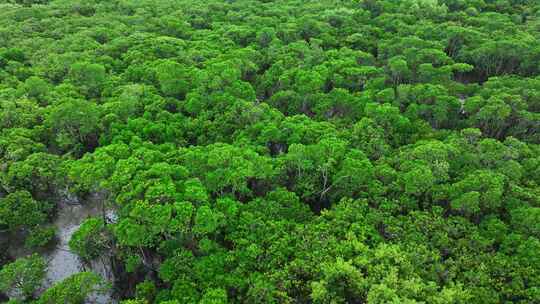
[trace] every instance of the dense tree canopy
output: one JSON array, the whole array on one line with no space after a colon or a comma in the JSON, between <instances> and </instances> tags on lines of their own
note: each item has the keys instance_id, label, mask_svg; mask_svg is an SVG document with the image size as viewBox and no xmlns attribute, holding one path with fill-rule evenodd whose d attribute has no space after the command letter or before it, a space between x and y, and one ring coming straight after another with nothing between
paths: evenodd
<instances>
[{"instance_id":1,"label":"dense tree canopy","mask_svg":"<svg viewBox=\"0 0 540 304\"><path fill-rule=\"evenodd\" d=\"M116 299L123 304L326 303L540 303L540 3L535 0L208 0L0 0L0 284L0 294L14 303L82 303L111 287ZM22 239L28 250L43 253L54 241L53 221L65 194L85 198L96 193L102 194L102 205L113 210L116 218L94 217L86 219L70 239L69 248L87 262L103 258L114 265L115 281L107 283L93 272L80 272L43 291L46 262L37 253L16 259L6 247Z\"/></svg>"}]
</instances>

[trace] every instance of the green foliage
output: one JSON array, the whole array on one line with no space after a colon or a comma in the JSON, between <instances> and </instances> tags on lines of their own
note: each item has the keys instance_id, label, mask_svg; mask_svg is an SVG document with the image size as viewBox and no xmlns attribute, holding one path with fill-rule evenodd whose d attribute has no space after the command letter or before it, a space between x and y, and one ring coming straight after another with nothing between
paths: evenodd
<instances>
[{"instance_id":1,"label":"green foliage","mask_svg":"<svg viewBox=\"0 0 540 304\"><path fill-rule=\"evenodd\" d=\"M103 281L103 280L99 275L89 272L82 272L73 275L56 284L44 292L37 301L38 304L53 304L57 303L78 304L86 303L87 297L93 293L97 293L97 294L106 292L109 288Z\"/></svg>"},{"instance_id":2,"label":"green foliage","mask_svg":"<svg viewBox=\"0 0 540 304\"><path fill-rule=\"evenodd\" d=\"M99 64L93 63L88 63L82 62L80 63L76 63L71 66L70 71L68 77L71 82L79 89L82 94L91 98L99 97L104 87L107 78L106 73L105 67Z\"/></svg>"},{"instance_id":3,"label":"green foliage","mask_svg":"<svg viewBox=\"0 0 540 304\"><path fill-rule=\"evenodd\" d=\"M191 84L190 77L191 72L182 65L172 61L166 61L159 64L156 69L157 78L159 82L161 90L165 95L169 96L173 96L184 97L190 89Z\"/></svg>"},{"instance_id":4,"label":"green foliage","mask_svg":"<svg viewBox=\"0 0 540 304\"><path fill-rule=\"evenodd\" d=\"M23 258L19 258L14 262L3 266L0 272L0 290L7 293L8 292L15 295L15 298L24 299L31 298L41 285L46 273L46 263L44 259L36 254Z\"/></svg>"},{"instance_id":5,"label":"green foliage","mask_svg":"<svg viewBox=\"0 0 540 304\"><path fill-rule=\"evenodd\" d=\"M41 224L45 223L51 208L50 204L34 200L29 192L25 191L18 191L7 195L6 197L0 199L0 226L11 231L27 230Z\"/></svg>"},{"instance_id":6,"label":"green foliage","mask_svg":"<svg viewBox=\"0 0 540 304\"><path fill-rule=\"evenodd\" d=\"M46 102L47 97L50 87L48 83L44 80L36 76L32 76L26 79L22 87L24 91L28 97L33 98L43 103Z\"/></svg>"},{"instance_id":7,"label":"green foliage","mask_svg":"<svg viewBox=\"0 0 540 304\"><path fill-rule=\"evenodd\" d=\"M198 208L197 212L195 216L195 224L193 228L194 232L200 234L210 234L214 232L219 228L221 219L224 216L219 212L213 211L212 209L206 206L201 206L203 207Z\"/></svg>"},{"instance_id":8,"label":"green foliage","mask_svg":"<svg viewBox=\"0 0 540 304\"><path fill-rule=\"evenodd\" d=\"M86 260L90 260L97 257L105 250L110 247L108 234L102 219L96 218L87 218L80 226L78 230L74 232L69 242L69 248L82 258Z\"/></svg>"},{"instance_id":9,"label":"green foliage","mask_svg":"<svg viewBox=\"0 0 540 304\"><path fill-rule=\"evenodd\" d=\"M56 189L54 188L61 185L61 181L58 177L56 172L57 168L60 164L60 159L58 156L49 154L47 153L39 152L30 154L23 160L13 162L1 177L4 188L9 189L25 189L37 197L47 197Z\"/></svg>"},{"instance_id":10,"label":"green foliage","mask_svg":"<svg viewBox=\"0 0 540 304\"><path fill-rule=\"evenodd\" d=\"M156 288L154 284L149 281L145 281L136 285L136 298L141 299L143 299L141 301L145 300L149 302L152 302L155 296L156 292Z\"/></svg>"},{"instance_id":11,"label":"green foliage","mask_svg":"<svg viewBox=\"0 0 540 304\"><path fill-rule=\"evenodd\" d=\"M52 131L54 140L60 148L68 151L72 149L78 152L83 151L89 147L93 147L96 143L99 129L99 113L96 105L87 101L70 99L63 102L53 107L46 117L45 124Z\"/></svg>"},{"instance_id":12,"label":"green foliage","mask_svg":"<svg viewBox=\"0 0 540 304\"><path fill-rule=\"evenodd\" d=\"M199 304L224 304L228 303L226 291L222 289L211 289L207 291L206 291L199 302Z\"/></svg>"},{"instance_id":13,"label":"green foliage","mask_svg":"<svg viewBox=\"0 0 540 304\"><path fill-rule=\"evenodd\" d=\"M28 248L36 248L43 247L50 243L55 238L56 228L52 226L34 226L25 240L25 246Z\"/></svg>"},{"instance_id":14,"label":"green foliage","mask_svg":"<svg viewBox=\"0 0 540 304\"><path fill-rule=\"evenodd\" d=\"M115 218L87 218L73 235L69 245L85 262L99 258L113 263L119 302L129 303L540 303L539 219L540 195L540 5L532 0L391 0L299 1L220 0L2 1L0 14L0 245L9 256L23 243L30 250L40 250L55 237L51 222L64 203L70 195L114 209ZM103 290L100 276L82 272L46 290L37 303L83 303L94 290ZM29 262L15 262L21 265L8 280L35 273ZM37 294L28 286L28 300ZM1 254L0 263L11 260Z\"/></svg>"}]
</instances>

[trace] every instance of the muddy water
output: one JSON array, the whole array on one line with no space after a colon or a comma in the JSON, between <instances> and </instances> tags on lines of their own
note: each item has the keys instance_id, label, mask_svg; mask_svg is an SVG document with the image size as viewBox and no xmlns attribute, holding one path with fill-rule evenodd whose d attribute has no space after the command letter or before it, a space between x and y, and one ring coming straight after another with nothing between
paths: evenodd
<instances>
[{"instance_id":1,"label":"muddy water","mask_svg":"<svg viewBox=\"0 0 540 304\"><path fill-rule=\"evenodd\" d=\"M77 198L69 196L63 193L58 203L58 212L53 224L56 228L57 245L51 249L41 253L47 262L47 267L46 278L42 285L41 292L46 289L74 274L84 271L91 271L100 275L107 281L113 282L114 278L110 263L106 257L104 258L85 263L74 253L69 250L69 241L71 237L78 229L83 221L90 217L102 217L103 213L102 202L104 200L97 195L92 196L84 202L80 202ZM33 253L24 247L23 241L10 244L8 250L10 255L15 258L23 257ZM87 303L105 304L116 303L111 293L102 295L91 295ZM107 211L105 216L108 222L113 222L116 220L114 211Z\"/></svg>"},{"instance_id":2,"label":"muddy water","mask_svg":"<svg viewBox=\"0 0 540 304\"><path fill-rule=\"evenodd\" d=\"M85 265L78 256L69 249L69 241L74 232L79 228L81 223L88 217L102 217L102 211L101 202L92 201L81 204L75 204L72 202L64 202L60 203L57 217L54 223L57 229L58 245L50 252L46 253L45 257L48 263L46 278L45 288L49 287L76 273L84 271L92 271L100 275L108 281L112 281L114 277L109 265L106 259L93 261L89 265ZM103 295L93 295L90 303L115 303L110 294ZM112 214L109 211L109 218Z\"/></svg>"}]
</instances>

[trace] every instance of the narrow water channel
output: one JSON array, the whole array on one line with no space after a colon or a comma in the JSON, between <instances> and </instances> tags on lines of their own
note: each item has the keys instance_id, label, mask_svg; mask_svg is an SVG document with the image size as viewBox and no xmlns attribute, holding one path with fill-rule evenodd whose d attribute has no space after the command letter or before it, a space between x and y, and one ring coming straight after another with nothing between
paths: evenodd
<instances>
[{"instance_id":1,"label":"narrow water channel","mask_svg":"<svg viewBox=\"0 0 540 304\"><path fill-rule=\"evenodd\" d=\"M107 282L114 282L114 275L109 262L107 259L90 261L90 263L85 263L74 253L70 251L69 242L72 236L78 229L83 221L90 217L102 217L103 208L102 207L101 198L96 195L91 197L84 202L80 202L76 199L72 197L65 197L58 202L58 212L53 224L56 228L56 233L57 241L56 246L41 253L47 262L47 266L46 277L42 285L41 292L74 274L84 271L91 271L102 276ZM19 258L31 254L31 251L25 248L23 243L11 243L8 249L11 256L15 258ZM97 294L89 296L88 303L103 304L117 303L112 296L112 292L105 294ZM115 221L115 213L112 211L108 211L105 216L111 221Z\"/></svg>"},{"instance_id":2,"label":"narrow water channel","mask_svg":"<svg viewBox=\"0 0 540 304\"><path fill-rule=\"evenodd\" d=\"M106 281L113 281L113 274L108 263L101 260L92 261L89 265L85 265L81 259L74 253L70 251L68 243L71 237L85 219L91 217L101 217L102 208L100 203L92 201L81 204L77 204L62 202L59 206L59 211L56 219L54 223L57 229L57 234L58 242L56 248L46 254L46 259L48 263L45 286L43 287L49 287L76 273L84 271L92 271L102 276ZM115 303L110 294L92 295L91 303L103 304L108 303Z\"/></svg>"}]
</instances>

